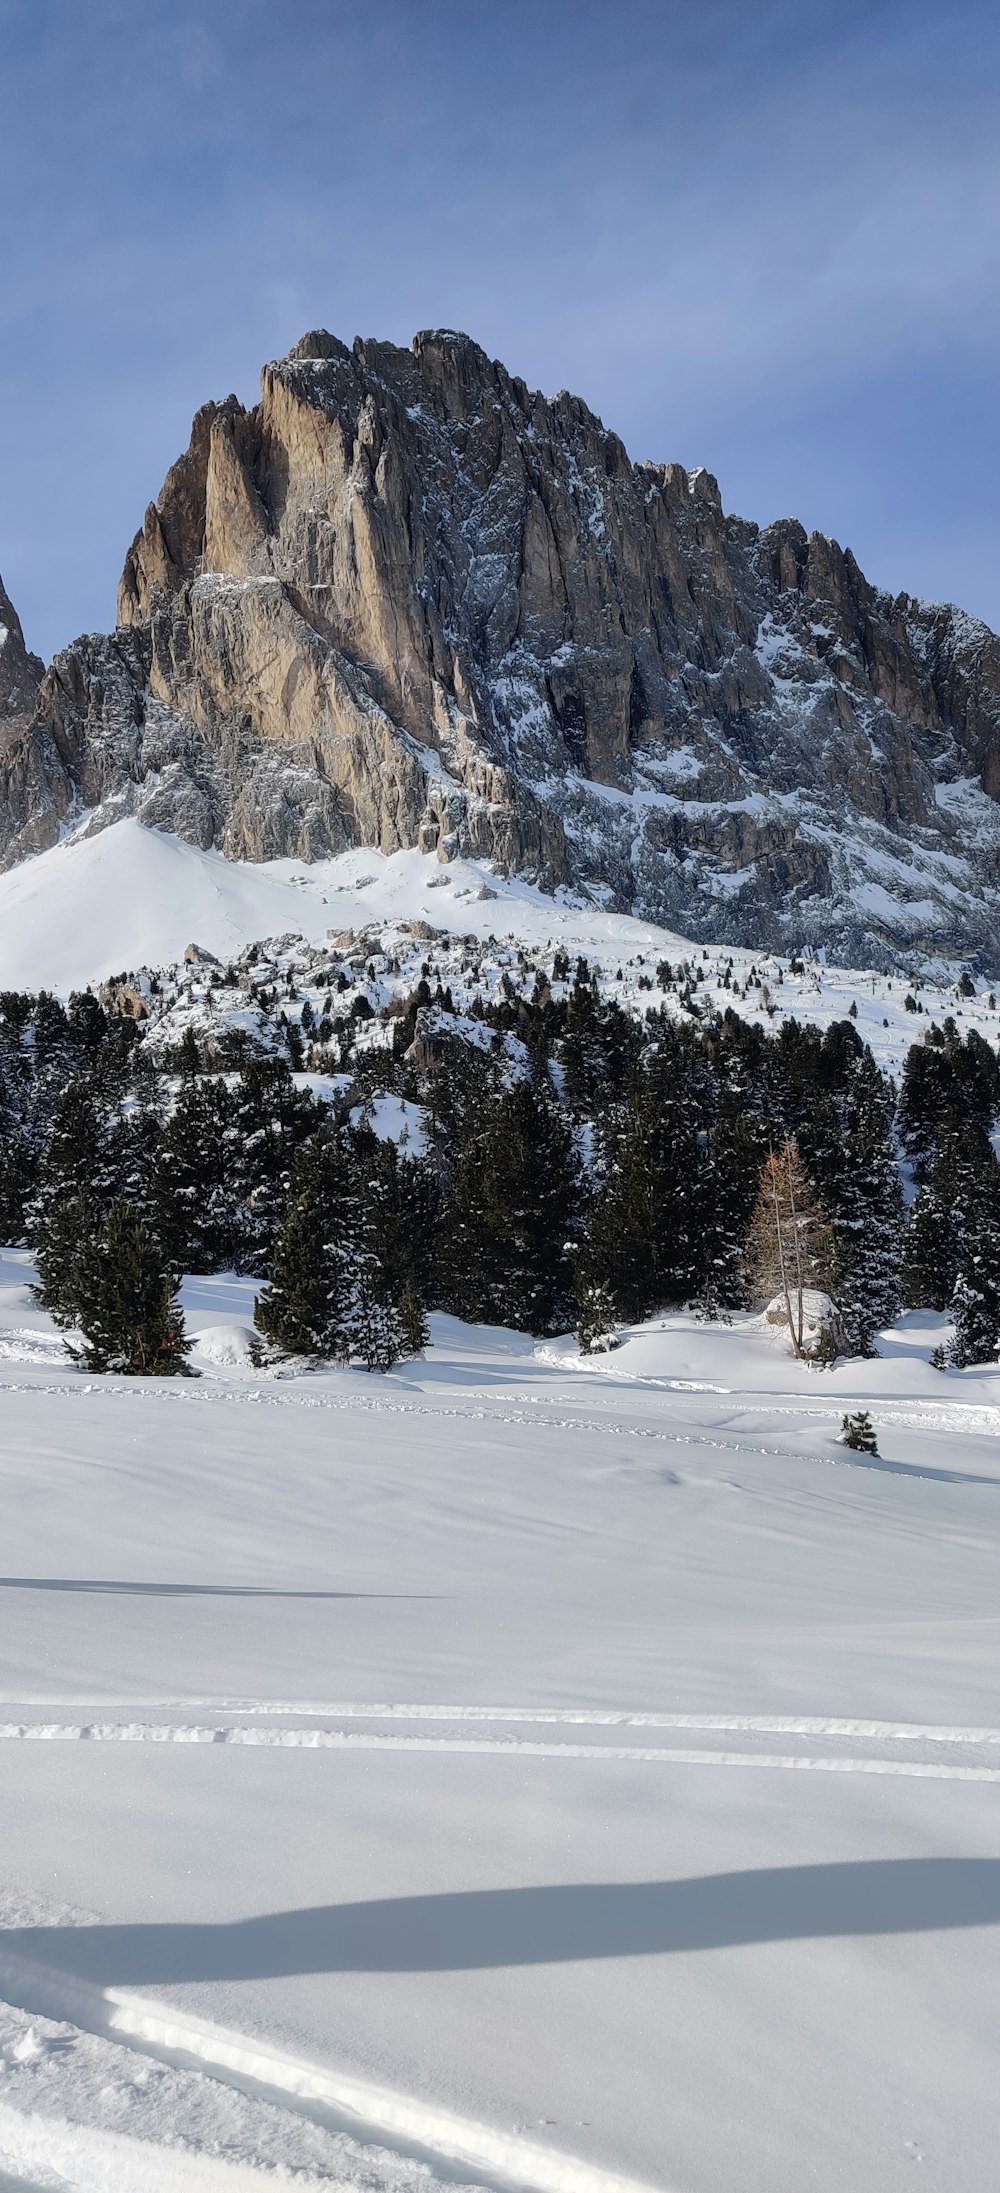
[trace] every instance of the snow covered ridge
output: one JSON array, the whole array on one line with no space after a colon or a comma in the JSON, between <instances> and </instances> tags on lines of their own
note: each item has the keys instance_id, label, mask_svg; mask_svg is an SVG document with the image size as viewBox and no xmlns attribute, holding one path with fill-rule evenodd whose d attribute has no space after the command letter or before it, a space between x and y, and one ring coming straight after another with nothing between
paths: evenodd
<instances>
[{"instance_id":1,"label":"snow covered ridge","mask_svg":"<svg viewBox=\"0 0 1000 2193\"><path fill-rule=\"evenodd\" d=\"M596 907L565 891L551 896L520 880L499 878L485 863L459 860L443 867L412 851L390 856L358 849L319 863L235 863L127 819L91 837L83 831L0 877L0 988L68 993L120 977L135 987L137 1008L158 1042L175 1043L190 1024L218 1034L228 1026L274 1048L276 1030L263 1024L258 995L278 983L286 1022L322 1021L327 996L334 1014L348 1014L363 995L373 1014L414 990L427 962L463 1017L478 994L490 1002L506 980L529 992L538 970L551 980L556 956L585 957L607 995L639 1013L665 1002L691 1018L729 1009L776 1031L789 1016L824 1027L850 1015L881 1066L898 1075L910 1043L947 1015L995 1043L1000 1039L1000 1010L986 982L964 978L961 963L915 962L911 978L832 967L824 961L705 946L658 926ZM658 971L666 962L673 986L663 989ZM189 944L210 956L184 962ZM375 1017L369 1041L384 1040ZM466 1016L462 1033L482 1033ZM288 999L290 979L301 995Z\"/></svg>"}]
</instances>

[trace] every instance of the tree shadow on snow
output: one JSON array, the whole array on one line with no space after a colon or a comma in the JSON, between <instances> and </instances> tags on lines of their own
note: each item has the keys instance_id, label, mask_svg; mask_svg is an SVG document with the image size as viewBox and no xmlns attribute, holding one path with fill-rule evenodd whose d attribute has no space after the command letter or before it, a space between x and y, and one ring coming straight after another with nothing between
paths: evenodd
<instances>
[{"instance_id":1,"label":"tree shadow on snow","mask_svg":"<svg viewBox=\"0 0 1000 2193\"><path fill-rule=\"evenodd\" d=\"M986 1485L995 1489L1000 1488L1000 1477L939 1467L913 1465L894 1461L882 1456L869 1456L856 1450L845 1450L838 1458L838 1462L846 1462L850 1467L865 1468L891 1475L950 1484Z\"/></svg>"},{"instance_id":2,"label":"tree shadow on snow","mask_svg":"<svg viewBox=\"0 0 1000 2193\"><path fill-rule=\"evenodd\" d=\"M0 1589L93 1594L180 1597L260 1598L298 1600L412 1599L439 1595L362 1592L339 1590L282 1589L277 1587L232 1585L178 1584L136 1581L42 1578L0 1577Z\"/></svg>"},{"instance_id":3,"label":"tree shadow on snow","mask_svg":"<svg viewBox=\"0 0 1000 2193\"><path fill-rule=\"evenodd\" d=\"M1000 1859L932 1858L821 1864L644 1883L559 1885L417 1896L275 1913L227 1924L148 1924L19 1929L0 1933L0 1960L6 1953L39 1960L98 1983L146 1985L270 1978L336 1972L421 1973L539 1965L558 1962L688 1952L776 1941L883 1935L985 1926L1000 1923Z\"/></svg>"}]
</instances>

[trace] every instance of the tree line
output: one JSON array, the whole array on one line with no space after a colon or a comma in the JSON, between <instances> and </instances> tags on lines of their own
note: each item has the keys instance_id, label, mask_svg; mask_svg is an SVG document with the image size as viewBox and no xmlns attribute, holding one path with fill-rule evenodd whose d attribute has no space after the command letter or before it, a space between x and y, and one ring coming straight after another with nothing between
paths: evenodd
<instances>
[{"instance_id":1,"label":"tree line","mask_svg":"<svg viewBox=\"0 0 1000 2193\"><path fill-rule=\"evenodd\" d=\"M137 1026L106 1012L96 999L0 994L0 1234L33 1249L40 1299L66 1331L80 1331L88 1368L183 1369L186 1346L175 1294L181 1272L234 1269L260 1278L255 1320L264 1348L384 1367L422 1346L428 1308L542 1334L577 1328L584 1348L604 1345L615 1326L682 1302L713 1318L773 1297L786 1301L793 1347L805 1351L804 1290L829 1301L819 1354L872 1354L877 1333L905 1304L952 1311L956 1364L994 1360L1000 1341L1000 1172L990 1139L1000 1108L1000 1067L989 1043L948 1020L911 1048L898 1090L847 1018L825 1031L786 1018L774 1034L732 1012L692 1024L656 1002L641 1019L622 1010L581 960L559 996L540 972L529 995L507 984L498 1002L462 1019L425 985L387 1015L383 1048L340 1052L351 1078L349 1119L297 1082L288 1052L256 1055L247 1043L214 1049L190 1030L172 1056L157 1056ZM419 1154L374 1133L369 1102L383 1090L421 1105L426 1134Z\"/></svg>"}]
</instances>

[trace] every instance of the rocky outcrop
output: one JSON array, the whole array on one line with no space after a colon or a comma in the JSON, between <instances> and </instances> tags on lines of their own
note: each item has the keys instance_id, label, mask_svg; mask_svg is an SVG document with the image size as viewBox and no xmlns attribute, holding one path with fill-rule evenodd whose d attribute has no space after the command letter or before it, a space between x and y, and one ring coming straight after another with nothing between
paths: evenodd
<instances>
[{"instance_id":1,"label":"rocky outcrop","mask_svg":"<svg viewBox=\"0 0 1000 2193\"><path fill-rule=\"evenodd\" d=\"M313 334L263 373L260 402L248 412L233 398L205 407L125 559L116 635L77 642L46 673L33 726L0 759L0 840L7 860L48 841L77 814L92 828L127 811L233 855L317 857L351 843L479 856L671 923L693 935L784 948L818 944L854 964L890 964L942 953L1000 966L1000 642L975 619L873 589L848 551L787 519L764 530L725 514L714 478L678 465L638 465L577 397L534 395L464 336L419 335L410 350Z\"/></svg>"},{"instance_id":2,"label":"rocky outcrop","mask_svg":"<svg viewBox=\"0 0 1000 2193\"><path fill-rule=\"evenodd\" d=\"M37 704L39 688L44 669L43 662L26 649L21 624L0 577L0 752L31 723Z\"/></svg>"}]
</instances>

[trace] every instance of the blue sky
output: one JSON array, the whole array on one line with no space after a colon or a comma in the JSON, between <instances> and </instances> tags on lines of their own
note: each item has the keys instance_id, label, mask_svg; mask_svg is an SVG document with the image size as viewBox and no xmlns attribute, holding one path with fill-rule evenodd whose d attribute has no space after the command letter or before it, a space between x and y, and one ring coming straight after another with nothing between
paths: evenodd
<instances>
[{"instance_id":1,"label":"blue sky","mask_svg":"<svg viewBox=\"0 0 1000 2193\"><path fill-rule=\"evenodd\" d=\"M719 475L726 506L763 522L792 512L851 546L877 582L958 601L1000 626L1000 10L966 0L417 0L0 0L0 566L32 645L47 655L83 628L107 628L124 550L202 400L231 390L253 401L259 367L314 325L408 342L417 327L461 326L535 386L575 389L623 436L633 455L705 464Z\"/></svg>"}]
</instances>

